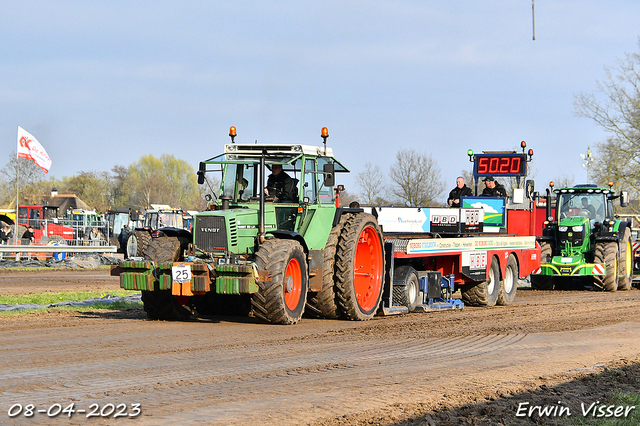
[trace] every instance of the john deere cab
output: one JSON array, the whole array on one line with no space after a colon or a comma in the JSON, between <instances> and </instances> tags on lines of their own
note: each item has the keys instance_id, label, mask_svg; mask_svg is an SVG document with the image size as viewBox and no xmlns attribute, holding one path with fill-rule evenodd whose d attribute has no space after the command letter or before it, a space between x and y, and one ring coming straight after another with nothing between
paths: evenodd
<instances>
[{"instance_id":1,"label":"john deere cab","mask_svg":"<svg viewBox=\"0 0 640 426\"><path fill-rule=\"evenodd\" d=\"M622 191L618 196L612 188L613 183L609 181L609 188L602 188L592 184L586 184L554 189L551 181L550 186L556 196L555 206L555 221L551 213L551 192L547 189L547 220L541 237L537 237L541 247L541 268L539 274L532 275L532 287L538 289L552 289L563 284L570 285L575 278L588 277L587 282L604 291L630 290L633 272L633 256L630 224L616 218L612 201L620 197L620 205L625 208L628 204L628 192Z\"/></svg>"},{"instance_id":2,"label":"john deere cab","mask_svg":"<svg viewBox=\"0 0 640 426\"><path fill-rule=\"evenodd\" d=\"M208 195L208 209L194 215L192 240L186 241L161 230L145 250L144 259L124 261L120 275L122 288L141 290L145 309L151 318L180 320L193 314L225 313L232 307L234 312L248 313L269 322L285 324L297 323L306 309L312 315L332 318L369 319L376 313L382 294L384 260L382 234L375 218L361 209L337 208L340 185L335 189L335 173L349 171L334 157L332 149L325 146L329 130L322 128L323 147L298 144L235 144L236 129L229 130L232 143L224 145L224 153L199 163L198 184L209 184L208 173L219 172L222 177L217 197Z\"/></svg>"}]
</instances>

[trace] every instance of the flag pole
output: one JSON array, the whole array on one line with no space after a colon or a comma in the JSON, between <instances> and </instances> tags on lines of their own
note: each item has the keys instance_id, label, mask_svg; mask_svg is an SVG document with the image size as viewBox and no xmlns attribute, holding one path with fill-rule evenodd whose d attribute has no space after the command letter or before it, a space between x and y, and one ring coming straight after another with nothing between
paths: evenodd
<instances>
[{"instance_id":1,"label":"flag pole","mask_svg":"<svg viewBox=\"0 0 640 426\"><path fill-rule=\"evenodd\" d=\"M19 158L18 149L16 155L16 201L15 199L16 205L16 218L14 224L14 244L17 244L17 239L19 212Z\"/></svg>"}]
</instances>

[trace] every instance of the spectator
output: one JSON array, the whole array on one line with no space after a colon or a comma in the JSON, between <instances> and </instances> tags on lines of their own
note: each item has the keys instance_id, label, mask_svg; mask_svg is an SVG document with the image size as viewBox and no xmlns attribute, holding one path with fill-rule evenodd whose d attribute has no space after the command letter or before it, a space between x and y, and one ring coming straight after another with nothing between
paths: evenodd
<instances>
[{"instance_id":1,"label":"spectator","mask_svg":"<svg viewBox=\"0 0 640 426\"><path fill-rule=\"evenodd\" d=\"M360 205L358 201L353 201L349 204L349 208L360 208Z\"/></svg>"},{"instance_id":2,"label":"spectator","mask_svg":"<svg viewBox=\"0 0 640 426\"><path fill-rule=\"evenodd\" d=\"M34 231L32 227L30 227L23 233L22 238L22 245L27 245L34 244L35 242L35 234L32 232ZM32 259L31 258L31 253L26 253L27 259L28 260Z\"/></svg>"},{"instance_id":3,"label":"spectator","mask_svg":"<svg viewBox=\"0 0 640 426\"><path fill-rule=\"evenodd\" d=\"M500 184L495 181L493 177L487 176L484 180L486 186L481 195L481 196L496 197L505 197L507 196L505 188Z\"/></svg>"},{"instance_id":4,"label":"spectator","mask_svg":"<svg viewBox=\"0 0 640 426\"><path fill-rule=\"evenodd\" d=\"M469 196L473 195L471 188L467 187L465 183L465 179L461 176L459 176L456 181L457 185L454 189L450 191L448 199L448 203L450 207L456 208L460 208L460 198L464 196Z\"/></svg>"},{"instance_id":5,"label":"spectator","mask_svg":"<svg viewBox=\"0 0 640 426\"><path fill-rule=\"evenodd\" d=\"M31 226L23 233L22 238L22 244L25 245L34 244L35 242L35 237L34 230Z\"/></svg>"},{"instance_id":6,"label":"spectator","mask_svg":"<svg viewBox=\"0 0 640 426\"><path fill-rule=\"evenodd\" d=\"M100 245L100 241L101 237L97 227L93 227L91 231L90 236L90 245L95 246L96 246Z\"/></svg>"}]
</instances>

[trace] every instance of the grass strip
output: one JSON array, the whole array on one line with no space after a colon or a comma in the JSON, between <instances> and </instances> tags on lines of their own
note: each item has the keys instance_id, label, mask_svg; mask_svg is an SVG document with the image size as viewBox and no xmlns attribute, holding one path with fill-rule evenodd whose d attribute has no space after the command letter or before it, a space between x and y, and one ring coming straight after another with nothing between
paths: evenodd
<instances>
[{"instance_id":1,"label":"grass strip","mask_svg":"<svg viewBox=\"0 0 640 426\"><path fill-rule=\"evenodd\" d=\"M128 296L136 294L136 292L118 289L116 290L108 290L80 291L32 294L24 295L16 295L0 296L0 304L7 304L11 305L22 304L50 304L65 301L80 301L96 297L102 297L108 294L119 296Z\"/></svg>"}]
</instances>

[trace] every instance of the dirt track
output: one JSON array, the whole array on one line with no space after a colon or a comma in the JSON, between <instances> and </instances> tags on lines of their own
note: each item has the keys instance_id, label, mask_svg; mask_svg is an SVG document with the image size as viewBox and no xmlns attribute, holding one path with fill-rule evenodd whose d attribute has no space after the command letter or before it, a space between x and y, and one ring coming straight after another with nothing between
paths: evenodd
<instances>
[{"instance_id":1,"label":"dirt track","mask_svg":"<svg viewBox=\"0 0 640 426\"><path fill-rule=\"evenodd\" d=\"M369 424L533 424L531 419L516 418L517 400L532 403L590 404L605 395L608 388L585 375L600 371L606 363L623 369L626 380L616 376L610 384L639 391L637 378L640 347L637 331L640 321L640 291L605 293L581 291L547 292L520 289L514 306L488 309L466 307L464 311L376 318L368 322L327 321L304 319L296 326L276 326L257 323L245 318L216 317L183 323L148 321L141 309L119 312L57 312L4 317L0 326L2 368L0 372L0 423L37 424L52 422L45 413L9 418L7 410L15 404L33 404L45 410L58 403L65 407L75 401L75 409L89 409L90 404L127 404L126 411L132 413L131 403L140 403L142 412L134 424L149 425L200 424L314 424L318 425ZM72 272L66 271L12 274L0 273L0 293L41 292L38 282L51 291L118 288L117 278L108 277L108 270ZM86 413L75 413L71 419L58 417L54 424L86 424ZM94 418L95 424L112 424L119 420Z\"/></svg>"}]
</instances>

